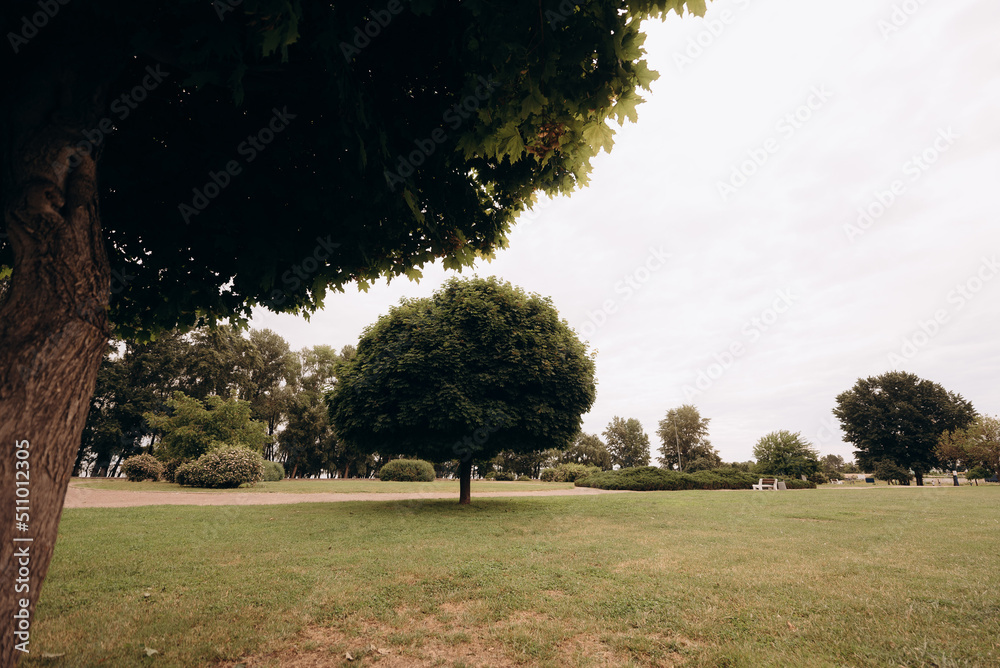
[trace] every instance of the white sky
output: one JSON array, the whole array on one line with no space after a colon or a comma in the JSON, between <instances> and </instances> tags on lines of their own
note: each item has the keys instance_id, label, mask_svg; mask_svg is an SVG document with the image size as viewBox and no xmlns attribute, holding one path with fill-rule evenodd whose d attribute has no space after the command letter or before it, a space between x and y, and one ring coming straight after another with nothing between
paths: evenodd
<instances>
[{"instance_id":1,"label":"white sky","mask_svg":"<svg viewBox=\"0 0 1000 668\"><path fill-rule=\"evenodd\" d=\"M711 441L726 461L747 461L758 438L776 429L799 431L822 452L852 457L852 446L843 443L832 414L836 396L860 378L899 368L934 381L972 401L980 412L1000 414L1000 234L998 224L1000 184L1000 3L977 0L846 0L836 3L807 3L800 0L715 0L704 19L689 17L646 23L648 61L662 75L639 108L639 122L619 130L614 151L598 157L589 187L539 207L514 228L509 249L465 274L494 275L552 299L563 317L597 349L598 398L584 421L585 432L601 433L614 415L639 418L657 449L656 425L669 408L693 402L710 422ZM259 311L251 326L276 330L295 347L355 344L362 330L402 297L428 297L451 273L428 266L419 285L401 278L363 293L332 294L311 320ZM857 224L861 206L879 213L878 195L897 182L895 199L863 228ZM746 181L723 198L719 188L745 163ZM670 255L661 268L646 270L653 249Z\"/></svg>"}]
</instances>

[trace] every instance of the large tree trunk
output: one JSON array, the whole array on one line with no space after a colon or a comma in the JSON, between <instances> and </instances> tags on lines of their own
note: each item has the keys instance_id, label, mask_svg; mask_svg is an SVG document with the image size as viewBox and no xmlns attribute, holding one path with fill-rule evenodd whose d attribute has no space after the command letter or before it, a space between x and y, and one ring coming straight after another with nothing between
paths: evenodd
<instances>
[{"instance_id":1,"label":"large tree trunk","mask_svg":"<svg viewBox=\"0 0 1000 668\"><path fill-rule=\"evenodd\" d=\"M923 473L918 471L916 473L915 471L916 485L919 486L923 486Z\"/></svg>"},{"instance_id":2,"label":"large tree trunk","mask_svg":"<svg viewBox=\"0 0 1000 668\"><path fill-rule=\"evenodd\" d=\"M462 459L459 464L460 492L460 504L471 504L471 485L472 463L471 459L468 460Z\"/></svg>"},{"instance_id":3,"label":"large tree trunk","mask_svg":"<svg viewBox=\"0 0 1000 668\"><path fill-rule=\"evenodd\" d=\"M0 306L0 516L0 666L13 666L34 645L34 610L53 552L65 493L77 454L98 370L109 336L107 320L110 273L99 222L95 158L79 147L84 130L96 127L104 101L99 85L82 96L78 73L61 66L48 76L35 78L15 96L21 106L2 120L4 147L2 171L6 230L14 255L13 274L6 299Z\"/></svg>"}]
</instances>

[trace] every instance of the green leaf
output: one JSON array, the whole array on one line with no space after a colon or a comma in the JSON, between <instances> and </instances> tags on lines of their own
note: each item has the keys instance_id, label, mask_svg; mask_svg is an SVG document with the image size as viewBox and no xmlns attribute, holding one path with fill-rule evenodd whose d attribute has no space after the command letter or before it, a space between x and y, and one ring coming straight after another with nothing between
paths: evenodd
<instances>
[{"instance_id":1,"label":"green leaf","mask_svg":"<svg viewBox=\"0 0 1000 668\"><path fill-rule=\"evenodd\" d=\"M705 0L687 0L687 8L689 12L697 16L704 16L707 8Z\"/></svg>"},{"instance_id":2,"label":"green leaf","mask_svg":"<svg viewBox=\"0 0 1000 668\"><path fill-rule=\"evenodd\" d=\"M526 118L532 114L540 114L543 110L544 105L547 104L547 100L537 91L534 91L522 100L520 112L522 118Z\"/></svg>"},{"instance_id":3,"label":"green leaf","mask_svg":"<svg viewBox=\"0 0 1000 668\"><path fill-rule=\"evenodd\" d=\"M612 112L620 125L624 124L624 120L628 120L634 123L638 121L638 116L636 108L637 104L644 101L642 97L633 94L619 99Z\"/></svg>"},{"instance_id":4,"label":"green leaf","mask_svg":"<svg viewBox=\"0 0 1000 668\"><path fill-rule=\"evenodd\" d=\"M497 144L496 157L500 159L505 156L509 156L512 163L524 153L525 145L521 136L516 126L512 123L502 129L497 138Z\"/></svg>"},{"instance_id":5,"label":"green leaf","mask_svg":"<svg viewBox=\"0 0 1000 668\"><path fill-rule=\"evenodd\" d=\"M418 222L423 223L425 219L424 213L420 209L415 196L409 188L404 188L403 195L405 200L415 218Z\"/></svg>"},{"instance_id":6,"label":"green leaf","mask_svg":"<svg viewBox=\"0 0 1000 668\"><path fill-rule=\"evenodd\" d=\"M659 74L655 71L649 69L646 61L637 61L634 66L634 73L639 87L649 90L649 84L659 78Z\"/></svg>"},{"instance_id":7,"label":"green leaf","mask_svg":"<svg viewBox=\"0 0 1000 668\"><path fill-rule=\"evenodd\" d=\"M601 121L590 125L585 129L583 135L586 142L594 148L595 152L602 148L609 153L614 145L613 137L615 131Z\"/></svg>"}]
</instances>

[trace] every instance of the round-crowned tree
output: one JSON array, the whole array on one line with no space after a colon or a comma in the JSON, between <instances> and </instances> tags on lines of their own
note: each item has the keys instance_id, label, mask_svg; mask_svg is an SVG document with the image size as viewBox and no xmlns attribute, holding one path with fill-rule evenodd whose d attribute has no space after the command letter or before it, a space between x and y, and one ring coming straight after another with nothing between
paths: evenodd
<instances>
[{"instance_id":1,"label":"round-crowned tree","mask_svg":"<svg viewBox=\"0 0 1000 668\"><path fill-rule=\"evenodd\" d=\"M923 475L933 468L942 464L937 451L938 442L944 432L967 428L975 419L977 414L972 404L960 395L946 390L940 385L907 372L893 371L881 375L858 380L852 389L838 395L834 415L839 418L846 440L856 445L855 456L858 464L867 469L886 459L905 471L912 470L918 486L923 485Z\"/></svg>"},{"instance_id":2,"label":"round-crowned tree","mask_svg":"<svg viewBox=\"0 0 1000 668\"><path fill-rule=\"evenodd\" d=\"M819 455L815 448L797 432L793 433L787 430L779 430L762 436L752 450L757 461L756 468L758 472L763 474L797 476L815 474L819 469Z\"/></svg>"},{"instance_id":3,"label":"round-crowned tree","mask_svg":"<svg viewBox=\"0 0 1000 668\"><path fill-rule=\"evenodd\" d=\"M391 452L439 461L459 460L460 503L469 503L472 461L487 459L504 450L520 453L568 447L579 430L582 416L591 407L596 393L593 358L565 321L561 320L550 300L497 280L475 278L468 280L452 279L430 298L403 301L364 332L357 346L357 356L342 366L335 386L326 396L333 425L342 439L370 452Z\"/></svg>"}]
</instances>

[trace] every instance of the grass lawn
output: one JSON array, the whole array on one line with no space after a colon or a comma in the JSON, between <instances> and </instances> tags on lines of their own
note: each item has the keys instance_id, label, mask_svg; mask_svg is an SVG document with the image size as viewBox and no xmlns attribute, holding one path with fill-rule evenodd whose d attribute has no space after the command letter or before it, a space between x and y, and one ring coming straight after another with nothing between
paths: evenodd
<instances>
[{"instance_id":1,"label":"grass lawn","mask_svg":"<svg viewBox=\"0 0 1000 668\"><path fill-rule=\"evenodd\" d=\"M28 666L441 666L506 665L581 666L1000 666L1000 487L917 489L656 492L602 496L474 499L470 508L442 501L65 510L52 570L42 592ZM41 652L66 655L42 660Z\"/></svg>"},{"instance_id":2,"label":"grass lawn","mask_svg":"<svg viewBox=\"0 0 1000 668\"><path fill-rule=\"evenodd\" d=\"M409 493L430 492L453 493L457 499L459 492L459 480L440 480L433 482L395 482L374 480L306 479L259 483L251 487L214 490L187 487L165 482L130 482L122 478L104 479L74 478L73 482L84 488L111 490L188 492L193 493L223 493L242 492L265 493L273 492L292 493ZM473 496L478 492L534 491L574 488L572 483L545 483L538 481L503 482L475 480L471 482Z\"/></svg>"}]
</instances>

